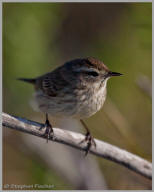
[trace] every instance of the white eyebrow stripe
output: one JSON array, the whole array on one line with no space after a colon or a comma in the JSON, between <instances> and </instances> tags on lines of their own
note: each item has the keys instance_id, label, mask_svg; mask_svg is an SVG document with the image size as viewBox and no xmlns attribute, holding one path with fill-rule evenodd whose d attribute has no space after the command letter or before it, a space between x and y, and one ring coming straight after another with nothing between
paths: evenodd
<instances>
[{"instance_id":1,"label":"white eyebrow stripe","mask_svg":"<svg viewBox=\"0 0 154 192\"><path fill-rule=\"evenodd\" d=\"M80 68L75 69L76 72L83 72L81 71L90 72L95 72L99 73L98 70L97 70L93 68L82 67Z\"/></svg>"}]
</instances>

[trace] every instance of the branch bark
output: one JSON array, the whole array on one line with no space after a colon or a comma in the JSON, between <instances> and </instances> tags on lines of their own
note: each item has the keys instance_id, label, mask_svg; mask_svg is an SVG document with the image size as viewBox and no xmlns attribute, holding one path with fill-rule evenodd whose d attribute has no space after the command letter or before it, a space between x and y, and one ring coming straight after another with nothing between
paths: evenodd
<instances>
[{"instance_id":1,"label":"branch bark","mask_svg":"<svg viewBox=\"0 0 154 192\"><path fill-rule=\"evenodd\" d=\"M117 163L124 166L133 171L149 179L152 179L152 164L146 160L145 160L138 156L112 145L102 141L95 139L96 145L96 149L93 145L91 148L89 152L95 155L99 156ZM43 124L28 120L27 119L14 116L4 113L2 113L2 125L6 127L27 133L33 135L46 139L45 135L44 134L44 130L40 130L40 127L44 126L43 125ZM79 133L77 133L70 131L64 130L57 128L53 128L55 137L54 140L50 139L49 140L70 146L80 150L85 150L86 144L87 143L84 143L80 144L80 143L84 138L85 136Z\"/></svg>"}]
</instances>

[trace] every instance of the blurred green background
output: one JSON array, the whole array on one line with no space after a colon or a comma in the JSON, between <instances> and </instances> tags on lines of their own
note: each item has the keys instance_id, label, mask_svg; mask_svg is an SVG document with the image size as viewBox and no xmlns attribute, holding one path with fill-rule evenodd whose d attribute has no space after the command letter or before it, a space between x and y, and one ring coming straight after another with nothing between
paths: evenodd
<instances>
[{"instance_id":1,"label":"blurred green background","mask_svg":"<svg viewBox=\"0 0 154 192\"><path fill-rule=\"evenodd\" d=\"M152 109L151 90L152 68L152 3L3 3L3 111L10 114L20 116L37 121L44 122L44 115L34 112L29 103L33 90L32 86L16 81L16 78L23 77L35 77L52 70L58 66L69 60L80 57L93 56L103 61L112 71L116 71L124 74L124 76L111 79L108 83L108 96L103 108L97 114L86 120L86 122L94 137L125 149L142 157L150 161L152 160ZM3 131L3 184L12 183L19 184L46 183L55 185L54 189L77 189L56 172L56 169L49 170L44 162L40 161L34 153L27 153L28 149L20 150L17 146L22 146L22 138L24 134L4 128ZM151 181L130 171L123 167L108 161L101 158L96 158L104 176L109 189L151 189Z\"/></svg>"}]
</instances>

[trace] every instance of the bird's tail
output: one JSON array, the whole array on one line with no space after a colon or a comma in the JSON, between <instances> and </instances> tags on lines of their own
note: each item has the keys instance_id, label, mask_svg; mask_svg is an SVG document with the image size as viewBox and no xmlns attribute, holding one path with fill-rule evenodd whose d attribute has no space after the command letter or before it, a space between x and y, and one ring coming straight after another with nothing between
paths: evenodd
<instances>
[{"instance_id":1,"label":"bird's tail","mask_svg":"<svg viewBox=\"0 0 154 192\"><path fill-rule=\"evenodd\" d=\"M37 79L34 79L30 78L32 79L26 78L19 78L16 80L20 80L28 83L35 84L36 80Z\"/></svg>"}]
</instances>

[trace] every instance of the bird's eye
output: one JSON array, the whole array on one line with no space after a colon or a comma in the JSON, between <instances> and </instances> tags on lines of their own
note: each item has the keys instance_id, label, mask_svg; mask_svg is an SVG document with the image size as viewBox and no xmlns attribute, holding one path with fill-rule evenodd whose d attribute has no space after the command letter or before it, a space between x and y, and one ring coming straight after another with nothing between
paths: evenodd
<instances>
[{"instance_id":1,"label":"bird's eye","mask_svg":"<svg viewBox=\"0 0 154 192\"><path fill-rule=\"evenodd\" d=\"M86 72L86 74L91 76L96 77L100 75L95 71L88 71L90 72Z\"/></svg>"}]
</instances>

